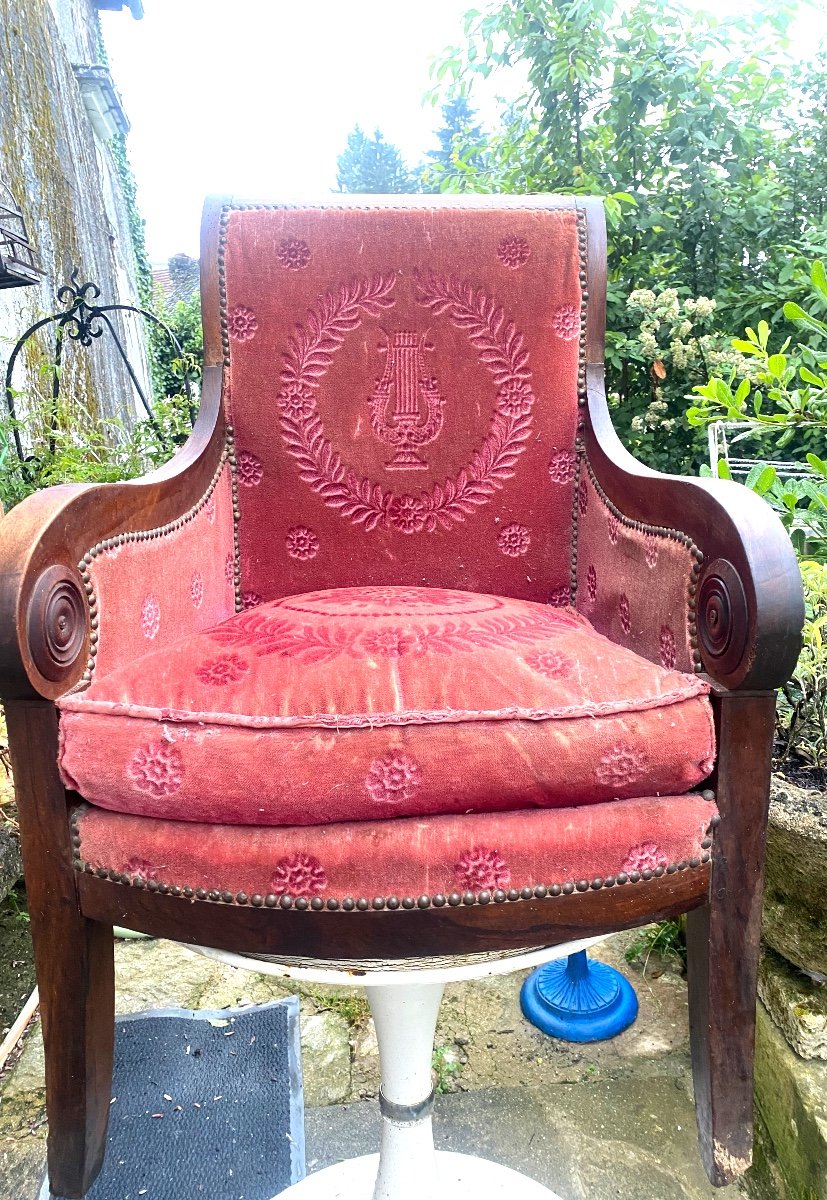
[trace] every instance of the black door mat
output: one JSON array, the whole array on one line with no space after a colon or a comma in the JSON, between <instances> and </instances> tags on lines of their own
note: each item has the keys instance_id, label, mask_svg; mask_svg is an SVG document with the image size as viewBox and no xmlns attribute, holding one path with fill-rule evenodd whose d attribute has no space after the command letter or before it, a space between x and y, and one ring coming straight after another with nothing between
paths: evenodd
<instances>
[{"instance_id":1,"label":"black door mat","mask_svg":"<svg viewBox=\"0 0 827 1200\"><path fill-rule=\"evenodd\" d=\"M114 1074L106 1158L103 1168L85 1200L268 1200L304 1176L304 1121L299 1042L299 1004L296 996L275 1003L235 1010L197 1011L170 1009L130 1015L116 1019ZM44 1181L39 1200L49 1198L48 1184Z\"/></svg>"}]
</instances>

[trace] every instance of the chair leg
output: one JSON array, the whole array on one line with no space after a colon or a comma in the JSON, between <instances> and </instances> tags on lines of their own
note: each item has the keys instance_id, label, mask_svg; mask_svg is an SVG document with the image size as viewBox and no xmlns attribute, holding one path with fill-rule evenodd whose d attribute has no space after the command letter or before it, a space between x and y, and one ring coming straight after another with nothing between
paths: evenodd
<instances>
[{"instance_id":1,"label":"chair leg","mask_svg":"<svg viewBox=\"0 0 827 1200\"><path fill-rule=\"evenodd\" d=\"M104 1157L111 1090L114 1031L114 972L112 927L88 920L80 913L75 887L66 795L57 771L57 714L52 704L16 702L5 706L21 830L21 837L45 1049L49 1183L52 1194L73 1198L83 1197L96 1178Z\"/></svg>"},{"instance_id":2,"label":"chair leg","mask_svg":"<svg viewBox=\"0 0 827 1200\"><path fill-rule=\"evenodd\" d=\"M753 1072L757 971L760 941L764 858L775 709L775 693L727 693L714 697L718 742L718 758L715 786L721 820L715 834L710 902L688 914L687 929L690 1032L697 1121L702 1156L709 1179L716 1187L730 1184L751 1165L753 1128Z\"/></svg>"}]
</instances>

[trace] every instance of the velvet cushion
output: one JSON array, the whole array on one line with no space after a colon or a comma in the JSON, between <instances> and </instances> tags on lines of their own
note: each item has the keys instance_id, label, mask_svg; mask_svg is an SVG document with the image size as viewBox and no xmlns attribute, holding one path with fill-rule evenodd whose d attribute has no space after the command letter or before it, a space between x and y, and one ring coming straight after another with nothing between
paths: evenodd
<instances>
[{"instance_id":1,"label":"velvet cushion","mask_svg":"<svg viewBox=\"0 0 827 1200\"><path fill-rule=\"evenodd\" d=\"M438 203L336 198L323 206L228 206L223 215L220 247L221 319L225 350L227 418L235 430L240 590L266 600L320 588L369 584L440 585L539 600L567 596L570 585L575 438L578 416L578 369L584 346L585 219L571 198L448 198Z\"/></svg>"},{"instance_id":2,"label":"velvet cushion","mask_svg":"<svg viewBox=\"0 0 827 1200\"><path fill-rule=\"evenodd\" d=\"M588 804L639 794L681 794L707 777L714 757L714 737L706 684L694 677L664 670L596 633L585 618L570 609L450 590L370 587L325 591L285 598L242 613L105 675L96 674L90 689L61 700L61 767L66 784L95 804L128 813L229 824L295 825L444 813L460 813Z\"/></svg>"},{"instance_id":3,"label":"velvet cushion","mask_svg":"<svg viewBox=\"0 0 827 1200\"><path fill-rule=\"evenodd\" d=\"M202 890L213 900L270 903L277 897L353 899L434 896L541 887L572 890L572 885L635 884L654 875L695 866L708 859L709 832L716 819L716 804L695 793L665 798L647 796L579 808L341 823L335 826L272 828L206 825L118 814L84 806L73 817L78 856L88 870L96 870L137 886Z\"/></svg>"}]
</instances>

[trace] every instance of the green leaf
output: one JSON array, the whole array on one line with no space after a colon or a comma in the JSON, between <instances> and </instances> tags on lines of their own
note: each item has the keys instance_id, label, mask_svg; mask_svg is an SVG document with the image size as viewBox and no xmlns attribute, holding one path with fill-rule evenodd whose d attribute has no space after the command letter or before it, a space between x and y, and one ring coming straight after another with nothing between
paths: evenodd
<instances>
[{"instance_id":1,"label":"green leaf","mask_svg":"<svg viewBox=\"0 0 827 1200\"><path fill-rule=\"evenodd\" d=\"M813 317L809 314L797 304L792 302L785 302L783 309L785 317L795 322L804 324L813 329L821 333L827 333L827 324Z\"/></svg>"},{"instance_id":2,"label":"green leaf","mask_svg":"<svg viewBox=\"0 0 827 1200\"><path fill-rule=\"evenodd\" d=\"M812 469L822 477L827 478L827 462L812 453L807 453L806 460Z\"/></svg>"},{"instance_id":3,"label":"green leaf","mask_svg":"<svg viewBox=\"0 0 827 1200\"><path fill-rule=\"evenodd\" d=\"M732 476L728 462L724 459L719 459L717 463L717 478L731 480Z\"/></svg>"},{"instance_id":4,"label":"green leaf","mask_svg":"<svg viewBox=\"0 0 827 1200\"><path fill-rule=\"evenodd\" d=\"M751 385L749 379L743 379L739 385L734 397L734 402L736 406L743 407L744 402L750 393Z\"/></svg>"},{"instance_id":5,"label":"green leaf","mask_svg":"<svg viewBox=\"0 0 827 1200\"><path fill-rule=\"evenodd\" d=\"M773 466L768 464L761 469L757 477L753 482L747 481L749 486L759 495L764 496L777 479L777 471Z\"/></svg>"},{"instance_id":6,"label":"green leaf","mask_svg":"<svg viewBox=\"0 0 827 1200\"><path fill-rule=\"evenodd\" d=\"M827 274L822 260L817 260L812 264L811 275L811 280L813 284L821 294L827 297Z\"/></svg>"},{"instance_id":7,"label":"green leaf","mask_svg":"<svg viewBox=\"0 0 827 1200\"><path fill-rule=\"evenodd\" d=\"M714 381L715 385L716 399L721 403L731 407L733 397L730 386L723 380L717 379Z\"/></svg>"}]
</instances>

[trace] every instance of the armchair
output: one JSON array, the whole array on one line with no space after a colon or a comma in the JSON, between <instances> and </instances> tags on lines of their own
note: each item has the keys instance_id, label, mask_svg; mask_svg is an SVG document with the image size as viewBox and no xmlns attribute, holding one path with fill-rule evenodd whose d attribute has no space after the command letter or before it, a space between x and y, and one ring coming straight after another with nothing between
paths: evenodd
<instances>
[{"instance_id":1,"label":"armchair","mask_svg":"<svg viewBox=\"0 0 827 1200\"><path fill-rule=\"evenodd\" d=\"M0 520L0 675L17 791L46 1049L49 1177L53 1193L81 1198L97 1175L105 1146L113 1041L112 924L231 952L351 961L470 954L563 944L688 911L691 1042L701 1154L713 1184L730 1183L750 1164L754 1009L775 690L796 663L803 609L796 562L784 530L764 502L737 484L663 476L634 461L613 433L603 390L606 252L602 202L568 197L369 197L296 207L212 201L205 210L201 264L205 359L202 407L192 438L167 466L135 483L56 487L31 497Z\"/></svg>"}]
</instances>

